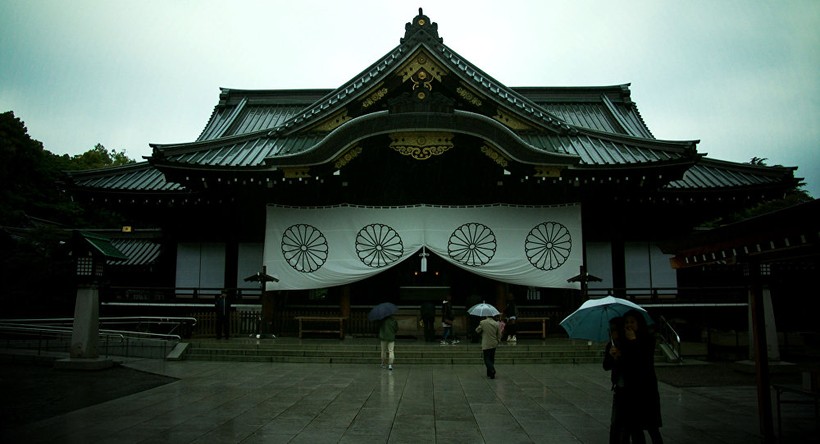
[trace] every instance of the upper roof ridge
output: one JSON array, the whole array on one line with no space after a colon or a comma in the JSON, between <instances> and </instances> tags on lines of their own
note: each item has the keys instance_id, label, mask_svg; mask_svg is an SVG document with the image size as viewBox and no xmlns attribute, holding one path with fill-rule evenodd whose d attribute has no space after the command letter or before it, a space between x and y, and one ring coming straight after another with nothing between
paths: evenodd
<instances>
[{"instance_id":1,"label":"upper roof ridge","mask_svg":"<svg viewBox=\"0 0 820 444\"><path fill-rule=\"evenodd\" d=\"M429 18L424 14L421 6L419 9L419 14L410 22L406 23L405 28L406 32L404 37L400 39L400 44L404 44L407 41L413 40L422 41L431 41L439 43L443 43L443 39L439 37L437 23L431 22Z\"/></svg>"}]
</instances>

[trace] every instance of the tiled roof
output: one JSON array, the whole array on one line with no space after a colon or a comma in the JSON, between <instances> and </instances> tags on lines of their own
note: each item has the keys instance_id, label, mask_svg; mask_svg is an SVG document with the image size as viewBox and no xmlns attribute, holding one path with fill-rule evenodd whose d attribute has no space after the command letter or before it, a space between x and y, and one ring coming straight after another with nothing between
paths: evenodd
<instances>
[{"instance_id":1,"label":"tiled roof","mask_svg":"<svg viewBox=\"0 0 820 444\"><path fill-rule=\"evenodd\" d=\"M73 171L67 173L72 179L76 186L94 189L105 189L115 191L148 192L178 192L186 190L180 184L166 181L164 174L155 168L147 162L140 162L124 166L85 171Z\"/></svg>"},{"instance_id":2,"label":"tiled roof","mask_svg":"<svg viewBox=\"0 0 820 444\"><path fill-rule=\"evenodd\" d=\"M160 244L152 240L144 239L112 239L111 244L129 258L125 261L112 262L112 265L126 266L143 265L150 265L156 262L160 254L161 250Z\"/></svg>"},{"instance_id":3,"label":"tiled roof","mask_svg":"<svg viewBox=\"0 0 820 444\"><path fill-rule=\"evenodd\" d=\"M92 246L91 247L105 258L114 261L126 260L129 258L125 254L116 247L109 238L96 234L85 232L78 232L77 235L80 239L86 240L86 245Z\"/></svg>"},{"instance_id":4,"label":"tiled roof","mask_svg":"<svg viewBox=\"0 0 820 444\"><path fill-rule=\"evenodd\" d=\"M577 168L611 168L669 164L696 163L683 177L667 185L667 189L676 190L734 187L783 182L790 177L792 169L776 170L765 167L750 169L740 164L703 159L696 153L696 141L663 141L655 139L631 99L628 84L596 87L506 87L444 45L438 36L437 27L409 24L401 44L337 89L289 90L246 90L222 89L219 102L198 139L192 143L168 145L154 145L153 166L141 164L119 170L112 169L102 173L80 173L72 175L76 184L88 188L130 191L186 191L180 184L166 181L157 168L233 170L262 170L271 168L279 162L296 165L308 153L316 153L329 133L312 131L317 124L326 120L380 84L386 84L398 69L422 51L431 56L461 82L529 124L525 130L508 129L528 145L529 156L577 156ZM337 128L353 127L357 118L351 120ZM335 147L325 152L333 155L344 147ZM328 161L314 156L309 161Z\"/></svg>"},{"instance_id":5,"label":"tiled roof","mask_svg":"<svg viewBox=\"0 0 820 444\"><path fill-rule=\"evenodd\" d=\"M585 135L566 136L556 135L524 134L520 136L533 146L548 146L557 151L567 154L580 156L580 166L612 166L681 160L692 156L694 152L694 145L688 151L682 147L665 150L657 148L649 148L635 141L600 138L596 138Z\"/></svg>"},{"instance_id":6,"label":"tiled roof","mask_svg":"<svg viewBox=\"0 0 820 444\"><path fill-rule=\"evenodd\" d=\"M616 134L621 134L650 139L654 137L646 126L634 106L623 106L623 104L614 104L606 96L602 96L599 102L566 101L562 102L543 102L538 104L550 113L575 126L588 129Z\"/></svg>"},{"instance_id":7,"label":"tiled roof","mask_svg":"<svg viewBox=\"0 0 820 444\"><path fill-rule=\"evenodd\" d=\"M683 178L669 183L665 188L669 190L709 190L779 184L792 177L794 168L788 167L777 167L757 166L749 164L741 164L705 158L686 171Z\"/></svg>"},{"instance_id":8,"label":"tiled roof","mask_svg":"<svg viewBox=\"0 0 820 444\"><path fill-rule=\"evenodd\" d=\"M193 165L200 167L246 168L265 168L265 158L287 155L304 151L321 141L325 137L321 135L313 135L284 138L270 138L263 134L249 137L225 139L195 146L183 145L176 149L167 146L159 158L168 162Z\"/></svg>"},{"instance_id":9,"label":"tiled roof","mask_svg":"<svg viewBox=\"0 0 820 444\"><path fill-rule=\"evenodd\" d=\"M320 89L304 90L239 90L223 88L220 95L220 101L213 111L208 123L196 141L203 141L246 134L276 128L303 111L307 107L332 91Z\"/></svg>"},{"instance_id":10,"label":"tiled roof","mask_svg":"<svg viewBox=\"0 0 820 444\"><path fill-rule=\"evenodd\" d=\"M542 107L547 111L572 125L597 131L649 138L653 137L633 103L610 99L608 92L629 93L627 84L613 87L548 88L542 87L512 88ZM231 97L216 106L208 123L196 141L204 141L274 129L303 111L316 100L332 92L332 90L310 90L314 95L302 94L299 101L292 97L292 92L288 90L250 91L231 90L223 89L223 96Z\"/></svg>"},{"instance_id":11,"label":"tiled roof","mask_svg":"<svg viewBox=\"0 0 820 444\"><path fill-rule=\"evenodd\" d=\"M264 159L309 152L320 139L298 136L299 130L307 128L343 108L349 102L360 98L364 92L393 75L396 69L422 51L433 56L440 64L481 93L507 108L552 130L535 131L541 135L529 137L535 147L547 153L560 145L560 154L579 154L587 165L615 166L620 163L649 162L666 158L670 153L651 153L652 147L641 148L631 141L611 143L606 140L598 140L600 134L631 136L649 141L654 139L631 100L628 85L618 85L606 87L508 88L467 61L440 41L436 26L425 20L410 23L401 44L349 81L335 90L251 91L223 89L220 100L197 143L185 145L154 145L154 159L163 164L171 163L196 167L248 168L264 166ZM548 142L551 134L571 136L557 145ZM684 142L679 145L694 149L694 143ZM248 138L234 139L243 134ZM213 144L198 143L211 140ZM681 157L680 152L670 155ZM429 25L418 26L421 21Z\"/></svg>"}]
</instances>

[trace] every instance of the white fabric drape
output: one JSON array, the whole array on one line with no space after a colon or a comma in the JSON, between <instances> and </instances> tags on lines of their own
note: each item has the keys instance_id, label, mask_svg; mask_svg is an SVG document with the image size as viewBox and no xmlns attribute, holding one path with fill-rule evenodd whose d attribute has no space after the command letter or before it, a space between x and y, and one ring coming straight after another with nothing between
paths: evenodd
<instances>
[{"instance_id":1,"label":"white fabric drape","mask_svg":"<svg viewBox=\"0 0 820 444\"><path fill-rule=\"evenodd\" d=\"M268 205L264 260L268 272L280 279L279 283L268 283L269 290L289 290L322 288L346 284L370 277L391 267L412 256L417 256L423 246L452 264L488 278L513 284L538 287L577 288L578 283L568 283L567 279L577 274L582 261L582 250L580 205L534 206L495 205L458 207L423 205L399 207L370 207L345 205L329 207L293 207Z\"/></svg>"}]
</instances>

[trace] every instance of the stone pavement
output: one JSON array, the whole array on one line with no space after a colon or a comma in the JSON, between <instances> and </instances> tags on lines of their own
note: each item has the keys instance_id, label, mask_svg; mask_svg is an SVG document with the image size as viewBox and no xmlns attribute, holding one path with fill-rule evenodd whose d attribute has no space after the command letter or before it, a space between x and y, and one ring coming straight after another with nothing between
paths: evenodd
<instances>
[{"instance_id":1,"label":"stone pavement","mask_svg":"<svg viewBox=\"0 0 820 444\"><path fill-rule=\"evenodd\" d=\"M169 361L137 358L124 363L130 368L180 378L175 382L15 428L3 428L1 442L119 443L512 443L607 443L611 401L608 374L594 364L555 364L499 366L497 380L486 379L483 366L459 365L399 365L391 372L373 364L319 364ZM660 383L664 424L662 431L666 443L760 443L754 386L680 388ZM811 407L793 406L784 411L785 442L804 442L816 438Z\"/></svg>"}]
</instances>

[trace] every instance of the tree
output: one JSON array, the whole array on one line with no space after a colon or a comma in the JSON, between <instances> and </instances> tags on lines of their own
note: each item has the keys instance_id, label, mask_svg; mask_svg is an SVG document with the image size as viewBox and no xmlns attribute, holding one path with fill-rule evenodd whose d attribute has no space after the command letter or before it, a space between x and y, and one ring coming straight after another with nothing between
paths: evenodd
<instances>
[{"instance_id":1,"label":"tree","mask_svg":"<svg viewBox=\"0 0 820 444\"><path fill-rule=\"evenodd\" d=\"M108 150L100 143L87 152L74 156L64 155L58 156L44 149L42 143L30 137L24 123L11 112L0 113L0 301L10 314L35 312L43 315L70 314L72 285L72 271L67 242L68 231L62 228L80 228L92 226L122 226L123 217L107 210L85 208L73 201L65 191L64 172L68 170L92 169L122 165L133 162L123 151ZM55 224L31 224L31 217L48 220Z\"/></svg>"},{"instance_id":2,"label":"tree","mask_svg":"<svg viewBox=\"0 0 820 444\"><path fill-rule=\"evenodd\" d=\"M66 169L75 170L95 169L102 168L125 165L135 161L127 157L125 151L107 150L103 145L98 143L94 148L81 154L73 156L67 165Z\"/></svg>"},{"instance_id":3,"label":"tree","mask_svg":"<svg viewBox=\"0 0 820 444\"><path fill-rule=\"evenodd\" d=\"M24 123L11 112L0 113L0 224L11 225L20 224L27 213L40 213L43 218L51 215L48 209L58 203L59 195L53 184L59 180L59 173L50 168L51 153L46 152L41 143L29 137Z\"/></svg>"},{"instance_id":4,"label":"tree","mask_svg":"<svg viewBox=\"0 0 820 444\"><path fill-rule=\"evenodd\" d=\"M110 221L110 216L97 211L86 211L70 199L64 188L63 171L101 168L122 165L135 162L122 151L108 150L99 143L92 149L81 154L72 156L66 155L58 156L44 149L42 143L30 137L23 121L10 111L0 114L0 225L15 226L25 226L27 215L49 220L71 226L81 226L98 221Z\"/></svg>"}]
</instances>

